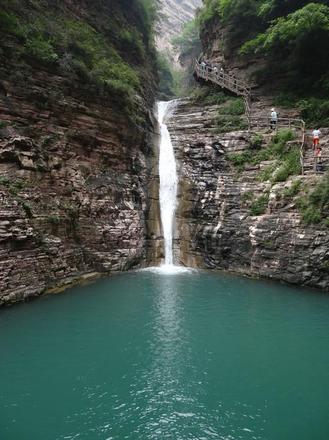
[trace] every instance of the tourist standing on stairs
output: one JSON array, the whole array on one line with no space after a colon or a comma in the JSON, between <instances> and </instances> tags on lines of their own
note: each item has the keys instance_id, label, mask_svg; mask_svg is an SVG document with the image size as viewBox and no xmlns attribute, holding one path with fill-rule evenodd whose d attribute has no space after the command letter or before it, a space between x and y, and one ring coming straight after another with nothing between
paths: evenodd
<instances>
[{"instance_id":1,"label":"tourist standing on stairs","mask_svg":"<svg viewBox=\"0 0 329 440\"><path fill-rule=\"evenodd\" d=\"M277 112L276 113L275 108L273 108L271 109L270 120L270 126L272 130L276 129L277 125L277 121L278 117Z\"/></svg>"},{"instance_id":2,"label":"tourist standing on stairs","mask_svg":"<svg viewBox=\"0 0 329 440\"><path fill-rule=\"evenodd\" d=\"M312 133L313 139L313 147L315 158L315 172L322 171L322 150L320 144L320 139L321 131L318 129L314 129Z\"/></svg>"},{"instance_id":3,"label":"tourist standing on stairs","mask_svg":"<svg viewBox=\"0 0 329 440\"><path fill-rule=\"evenodd\" d=\"M320 144L319 140L321 133L322 132L318 129L314 129L312 133L313 139L313 149L315 149Z\"/></svg>"}]
</instances>

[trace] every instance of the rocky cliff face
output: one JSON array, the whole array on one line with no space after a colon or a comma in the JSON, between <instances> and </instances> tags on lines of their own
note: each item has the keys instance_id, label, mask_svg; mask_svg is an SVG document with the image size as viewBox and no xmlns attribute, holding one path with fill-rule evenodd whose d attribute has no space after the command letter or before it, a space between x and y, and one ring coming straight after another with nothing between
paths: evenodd
<instances>
[{"instance_id":1,"label":"rocky cliff face","mask_svg":"<svg viewBox=\"0 0 329 440\"><path fill-rule=\"evenodd\" d=\"M178 35L181 31L184 24L194 18L196 9L202 5L202 0L158 0L159 8L159 16L156 41L157 41L157 46L160 51L167 51L175 57L177 58L178 56L171 43L172 38Z\"/></svg>"},{"instance_id":2,"label":"rocky cliff face","mask_svg":"<svg viewBox=\"0 0 329 440\"><path fill-rule=\"evenodd\" d=\"M157 234L158 224L156 202L151 209L150 194L156 192L152 168L156 159L153 152L155 137L152 112L154 83L154 73L149 67L149 57L154 57L150 50L139 67L145 86L135 98L134 113L124 110L120 100L68 70L61 70L57 63L51 64L32 58L17 58L22 48L22 37L9 33L2 40L0 55L0 295L0 305L17 301L38 295L55 286L68 284L73 280L87 274L125 270L146 263L150 234ZM122 24L143 32L137 17L125 15L125 4L64 1L59 7L52 2L48 9L59 19L93 27L95 35L109 38L103 25L104 17L111 12ZM38 50L47 48L40 43ZM36 9L34 19L41 13Z\"/></svg>"},{"instance_id":3,"label":"rocky cliff face","mask_svg":"<svg viewBox=\"0 0 329 440\"><path fill-rule=\"evenodd\" d=\"M296 205L297 196L290 189L298 179L302 188L307 186L312 188L320 178L312 173L294 177L274 185L267 181L261 181L259 177L261 172L271 164L267 160L253 166L248 166L243 170L236 169L229 159L230 155L247 151L250 147L250 139L255 134L244 131L231 131L227 133L218 133L217 114L217 106L203 106L194 104L187 99L179 102L169 124L170 131L179 165L180 185L179 206L177 215L176 258L180 263L188 266L228 270L252 276L260 276L282 280L293 283L329 289L329 242L328 229L319 225L307 226L302 222L301 215ZM251 213L252 201L266 194L265 208L263 214ZM271 139L271 134L266 128L262 130L265 143ZM307 156L312 157L312 151L308 147ZM324 134L328 137L329 131L324 130Z\"/></svg>"}]
</instances>

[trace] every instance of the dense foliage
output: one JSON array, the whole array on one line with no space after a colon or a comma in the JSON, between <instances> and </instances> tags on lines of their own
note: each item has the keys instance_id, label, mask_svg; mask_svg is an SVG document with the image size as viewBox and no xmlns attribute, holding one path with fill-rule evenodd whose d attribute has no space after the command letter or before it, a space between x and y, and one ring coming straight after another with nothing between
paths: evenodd
<instances>
[{"instance_id":1,"label":"dense foliage","mask_svg":"<svg viewBox=\"0 0 329 440\"><path fill-rule=\"evenodd\" d=\"M197 20L194 19L184 24L181 33L172 39L171 42L179 56L180 68L173 61L173 53L159 52L157 60L159 76L159 99L168 99L175 96L178 97L189 95L191 83L195 84L192 78L194 66L193 61L195 57L199 55L201 47L199 35L199 28Z\"/></svg>"},{"instance_id":2,"label":"dense foliage","mask_svg":"<svg viewBox=\"0 0 329 440\"><path fill-rule=\"evenodd\" d=\"M195 19L188 22L184 25L181 33L172 40L172 43L179 48L181 53L188 54L192 53L195 47L200 45L199 32L198 21Z\"/></svg>"},{"instance_id":3,"label":"dense foliage","mask_svg":"<svg viewBox=\"0 0 329 440\"><path fill-rule=\"evenodd\" d=\"M95 1L90 8L90 16L83 18L71 13L57 1L51 2L42 0L34 1L32 6L27 1L21 2L14 0L0 0L0 59L10 59L16 64L26 63L39 68L53 71L74 78L82 84L90 85L85 89L94 94L107 94L111 102L120 104L120 108L130 113L134 112L136 93L142 93L144 84L143 77L150 59L150 54L155 54L152 45L153 37L152 30L156 12L154 0L123 0L120 8L109 1Z\"/></svg>"},{"instance_id":4,"label":"dense foliage","mask_svg":"<svg viewBox=\"0 0 329 440\"><path fill-rule=\"evenodd\" d=\"M232 0L205 0L204 5L198 17L199 23L203 29L216 21L225 29L224 36L224 49L228 55L250 57L259 56L267 61L266 67L258 73L257 79L266 82L270 78L284 79L283 86L290 91L290 95L295 102L304 97L304 102L300 103L306 117L310 122L309 113L310 108L319 106L326 109L321 113L326 113L329 104L324 98L329 92L329 27L329 4L328 0ZM319 101L315 106L307 101L310 96L315 96ZM324 122L325 114L320 114L320 120Z\"/></svg>"},{"instance_id":5,"label":"dense foliage","mask_svg":"<svg viewBox=\"0 0 329 440\"><path fill-rule=\"evenodd\" d=\"M169 60L169 56L165 53L159 52L157 56L157 63L159 78L159 85L158 89L159 93L159 98L165 100L171 98L175 95L174 88L174 75L172 67Z\"/></svg>"},{"instance_id":6,"label":"dense foliage","mask_svg":"<svg viewBox=\"0 0 329 440\"><path fill-rule=\"evenodd\" d=\"M259 181L270 181L273 183L286 181L290 176L300 174L301 172L299 145L289 142L293 140L295 136L292 131L285 129L280 129L273 138L271 142L268 146L257 151L263 141L257 135L250 140L250 149L243 152L230 155L228 158L237 169L241 171L244 170L246 165L257 165L264 161L269 161L273 162L262 170L258 177Z\"/></svg>"},{"instance_id":7,"label":"dense foliage","mask_svg":"<svg viewBox=\"0 0 329 440\"><path fill-rule=\"evenodd\" d=\"M313 190L307 193L304 197L300 197L298 201L298 206L302 214L303 219L305 223L310 224L317 224L321 223L325 226L329 227L329 174L327 173L317 184Z\"/></svg>"}]
</instances>

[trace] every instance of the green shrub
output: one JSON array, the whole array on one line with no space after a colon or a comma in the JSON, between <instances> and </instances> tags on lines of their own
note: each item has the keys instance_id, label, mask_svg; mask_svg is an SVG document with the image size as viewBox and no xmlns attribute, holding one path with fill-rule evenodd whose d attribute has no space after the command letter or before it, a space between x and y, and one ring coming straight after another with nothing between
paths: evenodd
<instances>
[{"instance_id":1,"label":"green shrub","mask_svg":"<svg viewBox=\"0 0 329 440\"><path fill-rule=\"evenodd\" d=\"M245 202L252 200L253 200L254 196L253 192L251 191L246 191L248 192L243 193L241 197L242 201Z\"/></svg>"},{"instance_id":2,"label":"green shrub","mask_svg":"<svg viewBox=\"0 0 329 440\"><path fill-rule=\"evenodd\" d=\"M15 15L11 13L7 13L3 11L0 11L0 32L5 33L5 32L16 36L22 36L23 32L21 28L21 26L18 19Z\"/></svg>"},{"instance_id":3,"label":"green shrub","mask_svg":"<svg viewBox=\"0 0 329 440\"><path fill-rule=\"evenodd\" d=\"M91 70L91 75L97 80L102 82L109 88L111 92L117 92L120 96L120 94L127 95L131 96L134 90L139 84L139 79L137 74L130 66L123 62L119 63L113 63L107 59L101 58L95 65L92 71Z\"/></svg>"},{"instance_id":4,"label":"green shrub","mask_svg":"<svg viewBox=\"0 0 329 440\"><path fill-rule=\"evenodd\" d=\"M207 105L220 105L226 102L229 98L225 93L214 88L210 88L205 86L206 87L198 87L193 90L190 95L191 98L194 103L197 103Z\"/></svg>"},{"instance_id":5,"label":"green shrub","mask_svg":"<svg viewBox=\"0 0 329 440\"><path fill-rule=\"evenodd\" d=\"M274 149L275 147L278 151L281 150L282 152L282 147L284 147L287 142L292 140L296 137L292 130L288 129L280 129L276 134L273 139Z\"/></svg>"},{"instance_id":6,"label":"green shrub","mask_svg":"<svg viewBox=\"0 0 329 440\"><path fill-rule=\"evenodd\" d=\"M264 214L267 208L269 199L269 194L267 193L265 193L255 200L252 203L250 207L249 212L251 216L256 216Z\"/></svg>"},{"instance_id":7,"label":"green shrub","mask_svg":"<svg viewBox=\"0 0 329 440\"><path fill-rule=\"evenodd\" d=\"M321 97L301 97L299 94L287 91L283 91L274 100L275 105L284 107L289 108L296 107L299 109L301 117L305 121L307 125L312 127L317 126L329 126L329 99L324 95ZM325 80L323 84L327 83ZM326 88L325 84L323 88Z\"/></svg>"},{"instance_id":8,"label":"green shrub","mask_svg":"<svg viewBox=\"0 0 329 440\"><path fill-rule=\"evenodd\" d=\"M287 150L287 142L292 140L294 137L294 133L290 130L283 129L285 130L279 130L268 147L255 152L250 149L242 153L232 154L227 157L240 171L244 169L246 164L257 165L264 161L272 160L276 160L275 164L271 164L259 173L258 179L261 181L271 180L273 182L278 182L285 181L289 176L301 173L300 154L299 147L293 147ZM256 139L258 143L260 140Z\"/></svg>"},{"instance_id":9,"label":"green shrub","mask_svg":"<svg viewBox=\"0 0 329 440\"><path fill-rule=\"evenodd\" d=\"M177 36L172 39L172 44L180 49L180 52L186 54L190 53L200 47L200 43L198 23L195 18L184 25L181 33Z\"/></svg>"},{"instance_id":10,"label":"green shrub","mask_svg":"<svg viewBox=\"0 0 329 440\"><path fill-rule=\"evenodd\" d=\"M239 167L243 166L247 163L250 163L252 158L252 156L250 152L248 151L243 151L245 152L232 154L227 156L228 160L232 162L233 165Z\"/></svg>"},{"instance_id":11,"label":"green shrub","mask_svg":"<svg viewBox=\"0 0 329 440\"><path fill-rule=\"evenodd\" d=\"M215 17L220 15L220 11L219 9L220 5L220 1L218 0L205 0L203 4L203 6L199 12L197 18L199 25L203 25L210 21Z\"/></svg>"},{"instance_id":12,"label":"green shrub","mask_svg":"<svg viewBox=\"0 0 329 440\"><path fill-rule=\"evenodd\" d=\"M146 52L145 54L145 49L142 38L141 37L139 33L134 29L128 30L129 29L125 29L120 32L119 37L121 41L122 47L123 50L131 52L137 59L141 59L145 58Z\"/></svg>"},{"instance_id":13,"label":"green shrub","mask_svg":"<svg viewBox=\"0 0 329 440\"><path fill-rule=\"evenodd\" d=\"M238 116L229 116L221 115L217 117L216 124L217 124L216 131L219 133L224 133L234 131L246 130L248 128L248 124L246 120Z\"/></svg>"},{"instance_id":14,"label":"green shrub","mask_svg":"<svg viewBox=\"0 0 329 440\"><path fill-rule=\"evenodd\" d=\"M312 207L311 207L304 209L302 217L304 222L307 224L317 224L321 223L322 217L320 209L315 209Z\"/></svg>"},{"instance_id":15,"label":"green shrub","mask_svg":"<svg viewBox=\"0 0 329 440\"><path fill-rule=\"evenodd\" d=\"M73 53L74 57L71 63L73 69L83 81L93 81L97 86L102 86L117 100L121 99L126 103L132 104L133 96L134 92L140 87L140 81L139 76L133 68L123 60L116 50L106 42L102 36L86 23L70 20L66 20L60 42L60 45ZM137 32L133 30L123 30L120 35L122 39L128 39L131 43L135 36L135 50L141 50L136 48L142 44L141 38Z\"/></svg>"},{"instance_id":16,"label":"green shrub","mask_svg":"<svg viewBox=\"0 0 329 440\"><path fill-rule=\"evenodd\" d=\"M290 198L296 196L299 192L301 188L302 181L299 179L292 182L292 184L288 187L283 190L282 195L284 198Z\"/></svg>"},{"instance_id":17,"label":"green shrub","mask_svg":"<svg viewBox=\"0 0 329 440\"><path fill-rule=\"evenodd\" d=\"M58 56L55 51L50 41L46 40L40 35L38 36L28 38L25 44L24 52L26 56L30 56L39 61L46 63L52 63L58 60Z\"/></svg>"},{"instance_id":18,"label":"green shrub","mask_svg":"<svg viewBox=\"0 0 329 440\"><path fill-rule=\"evenodd\" d=\"M260 172L258 176L258 180L262 182L271 180L274 172L275 171L277 167L277 163L276 162L273 164L271 164L266 167Z\"/></svg>"},{"instance_id":19,"label":"green shrub","mask_svg":"<svg viewBox=\"0 0 329 440\"><path fill-rule=\"evenodd\" d=\"M145 34L146 39L150 42L151 42L153 34L153 26L157 16L157 11L158 5L156 4L158 3L153 0L136 0L136 2L140 9L140 17L143 22L143 27Z\"/></svg>"},{"instance_id":20,"label":"green shrub","mask_svg":"<svg viewBox=\"0 0 329 440\"><path fill-rule=\"evenodd\" d=\"M329 225L328 224L329 210L329 173L327 173L318 183L314 189L304 197L300 197L297 202L297 206L302 214L302 218L304 222L308 224L317 223L321 223L325 226Z\"/></svg>"},{"instance_id":21,"label":"green shrub","mask_svg":"<svg viewBox=\"0 0 329 440\"><path fill-rule=\"evenodd\" d=\"M219 112L221 113L219 114L232 115L241 115L245 113L245 104L243 99L241 98L238 98L234 99L230 99L228 103L224 106L220 107Z\"/></svg>"},{"instance_id":22,"label":"green shrub","mask_svg":"<svg viewBox=\"0 0 329 440\"><path fill-rule=\"evenodd\" d=\"M25 212L28 218L32 218L33 217L32 208L31 204L25 201L23 201L22 200L21 205Z\"/></svg>"},{"instance_id":23,"label":"green shrub","mask_svg":"<svg viewBox=\"0 0 329 440\"><path fill-rule=\"evenodd\" d=\"M163 52L157 52L157 68L159 76L159 86L158 88L159 92L164 99L174 97L174 80L172 67L170 64L168 56Z\"/></svg>"},{"instance_id":24,"label":"green shrub","mask_svg":"<svg viewBox=\"0 0 329 440\"><path fill-rule=\"evenodd\" d=\"M5 187L12 195L16 196L19 192L20 191L26 187L26 183L24 180L20 179L12 180L6 177L0 177L0 185Z\"/></svg>"},{"instance_id":25,"label":"green shrub","mask_svg":"<svg viewBox=\"0 0 329 440\"><path fill-rule=\"evenodd\" d=\"M298 101L298 106L300 109L302 118L306 121L308 125L311 125L315 127L324 126L329 126L329 99L323 98L316 98L314 97L312 98L305 99Z\"/></svg>"},{"instance_id":26,"label":"green shrub","mask_svg":"<svg viewBox=\"0 0 329 440\"><path fill-rule=\"evenodd\" d=\"M7 187L9 186L11 181L9 181L11 180L5 177L1 176L0 177L0 185L3 186Z\"/></svg>"},{"instance_id":27,"label":"green shrub","mask_svg":"<svg viewBox=\"0 0 329 440\"><path fill-rule=\"evenodd\" d=\"M311 2L300 9L298 9L285 17L281 17L271 23L270 27L263 33L258 34L254 39L247 42L242 45L240 52L244 54L260 52L268 53L287 44L297 51L305 39L310 38L317 33L327 33L329 30L329 8L324 5L319 5Z\"/></svg>"},{"instance_id":28,"label":"green shrub","mask_svg":"<svg viewBox=\"0 0 329 440\"><path fill-rule=\"evenodd\" d=\"M252 137L250 141L250 148L255 150L259 150L261 147L263 142L263 138L262 135L258 134L257 134L253 136Z\"/></svg>"},{"instance_id":29,"label":"green shrub","mask_svg":"<svg viewBox=\"0 0 329 440\"><path fill-rule=\"evenodd\" d=\"M59 225L60 221L60 217L57 215L51 215L47 217L47 222L52 225Z\"/></svg>"},{"instance_id":30,"label":"green shrub","mask_svg":"<svg viewBox=\"0 0 329 440\"><path fill-rule=\"evenodd\" d=\"M270 149L264 149L260 151L256 153L255 153L249 150L245 151L241 153L237 153L229 155L228 158L231 162L241 170L242 170L247 163L251 164L252 165L257 165L262 162L268 160L272 158L272 153Z\"/></svg>"},{"instance_id":31,"label":"green shrub","mask_svg":"<svg viewBox=\"0 0 329 440\"><path fill-rule=\"evenodd\" d=\"M262 162L265 161L273 159L275 157L271 148L266 148L252 154L251 157L250 163L253 165L257 165Z\"/></svg>"},{"instance_id":32,"label":"green shrub","mask_svg":"<svg viewBox=\"0 0 329 440\"><path fill-rule=\"evenodd\" d=\"M86 65L82 60L74 59L71 60L71 65L74 71L82 81L87 82L89 82L90 81L92 77L91 72Z\"/></svg>"},{"instance_id":33,"label":"green shrub","mask_svg":"<svg viewBox=\"0 0 329 440\"><path fill-rule=\"evenodd\" d=\"M327 57L322 55L329 53L329 7L328 0L316 0L312 1L300 0L204 0L198 16L199 25L204 37L208 38L207 31L209 27L225 29L222 36L224 56L236 59L241 55L251 61L255 53L262 57L263 65L260 71L270 73L266 77L267 83L270 78L284 78L284 82L289 91L295 90L300 93L319 92L319 96L328 96L329 79L329 62ZM309 68L316 64L316 69ZM283 85L280 81L280 90Z\"/></svg>"},{"instance_id":34,"label":"green shrub","mask_svg":"<svg viewBox=\"0 0 329 440\"><path fill-rule=\"evenodd\" d=\"M76 16L61 6L61 2L55 1L47 6L47 2L36 0L28 2L30 6L16 0L3 0L5 4L4 8L0 7L0 33L2 41L0 52L8 57L17 58L17 65L22 61L35 65L37 60L40 68L50 66L57 69L55 73L91 86L82 88L82 95L89 94L98 98L102 94L104 99L114 103L116 110L126 114L131 121L143 112L142 106L138 106L135 97L138 92L143 92L140 77L150 77L152 82L153 59L146 67L146 55L153 53L150 37L156 10L154 0L132 0L129 4L129 12L124 5L106 6L110 2L95 2L88 17L67 18ZM114 14L104 17L98 16L103 8L113 9ZM17 34L19 29L20 38L15 40L11 36L12 32ZM7 13L8 10L17 11L17 16ZM98 3L100 11L95 11ZM46 99L47 105L52 104Z\"/></svg>"},{"instance_id":35,"label":"green shrub","mask_svg":"<svg viewBox=\"0 0 329 440\"><path fill-rule=\"evenodd\" d=\"M299 150L295 148L288 152L283 159L282 163L274 174L273 178L273 182L281 182L286 181L289 176L293 175L297 175L301 173L300 153Z\"/></svg>"}]
</instances>

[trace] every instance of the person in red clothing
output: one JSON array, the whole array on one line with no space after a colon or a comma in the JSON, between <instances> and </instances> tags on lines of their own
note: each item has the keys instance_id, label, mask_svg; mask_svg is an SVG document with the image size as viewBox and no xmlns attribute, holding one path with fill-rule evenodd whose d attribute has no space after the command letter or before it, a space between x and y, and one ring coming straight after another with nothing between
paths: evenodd
<instances>
[{"instance_id":1,"label":"person in red clothing","mask_svg":"<svg viewBox=\"0 0 329 440\"><path fill-rule=\"evenodd\" d=\"M319 140L321 133L322 132L318 129L314 129L312 133L313 139L313 146L314 150L318 145L319 147Z\"/></svg>"}]
</instances>

